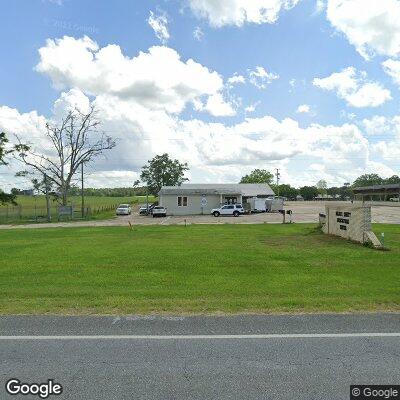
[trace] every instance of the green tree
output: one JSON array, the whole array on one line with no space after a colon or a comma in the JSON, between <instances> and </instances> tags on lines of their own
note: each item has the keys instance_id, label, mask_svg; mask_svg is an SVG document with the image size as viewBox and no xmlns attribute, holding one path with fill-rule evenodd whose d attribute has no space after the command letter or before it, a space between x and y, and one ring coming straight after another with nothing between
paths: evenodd
<instances>
[{"instance_id":1,"label":"green tree","mask_svg":"<svg viewBox=\"0 0 400 400\"><path fill-rule=\"evenodd\" d=\"M8 140L5 133L4 132L0 132L0 166L2 166L7 165L6 156L6 155L10 153L10 151L6 149L7 144ZM1 188L0 190L0 204L12 203L15 204L15 198L16 198L15 194L9 194L5 193Z\"/></svg>"},{"instance_id":2,"label":"green tree","mask_svg":"<svg viewBox=\"0 0 400 400\"><path fill-rule=\"evenodd\" d=\"M391 177L384 180L384 184L399 184L400 182L400 177L396 175L395 175L391 176Z\"/></svg>"},{"instance_id":3,"label":"green tree","mask_svg":"<svg viewBox=\"0 0 400 400\"><path fill-rule=\"evenodd\" d=\"M316 185L316 186L318 190L319 194L326 195L327 191L327 182L324 180L319 180Z\"/></svg>"},{"instance_id":4,"label":"green tree","mask_svg":"<svg viewBox=\"0 0 400 400\"><path fill-rule=\"evenodd\" d=\"M300 194L304 199L305 200L312 200L316 197L317 197L319 192L317 187L315 186L304 186L300 188Z\"/></svg>"},{"instance_id":5,"label":"green tree","mask_svg":"<svg viewBox=\"0 0 400 400\"><path fill-rule=\"evenodd\" d=\"M240 183L265 183L269 185L272 183L274 176L273 174L266 170L262 169L255 169L249 174L242 177Z\"/></svg>"},{"instance_id":6,"label":"green tree","mask_svg":"<svg viewBox=\"0 0 400 400\"><path fill-rule=\"evenodd\" d=\"M377 174L364 174L359 177L354 181L352 186L355 187L361 187L377 185L383 184L383 179Z\"/></svg>"},{"instance_id":7,"label":"green tree","mask_svg":"<svg viewBox=\"0 0 400 400\"><path fill-rule=\"evenodd\" d=\"M153 159L148 161L147 165L143 166L140 177L143 182L146 182L149 192L154 195L157 195L162 186L173 186L180 185L189 179L184 177L185 171L189 170L187 163L180 163L176 158L175 160L171 159L167 153L160 155L156 155Z\"/></svg>"},{"instance_id":8,"label":"green tree","mask_svg":"<svg viewBox=\"0 0 400 400\"><path fill-rule=\"evenodd\" d=\"M331 187L326 189L328 190L326 191L328 195L330 195L334 197L335 196L340 195L340 188L338 187Z\"/></svg>"},{"instance_id":9,"label":"green tree","mask_svg":"<svg viewBox=\"0 0 400 400\"><path fill-rule=\"evenodd\" d=\"M279 186L279 191L280 195L289 199L295 199L298 194L299 194L299 190L293 187L288 184L282 184L280 185ZM273 185L274 188L273 189L276 193L277 191L275 187L277 185Z\"/></svg>"}]
</instances>

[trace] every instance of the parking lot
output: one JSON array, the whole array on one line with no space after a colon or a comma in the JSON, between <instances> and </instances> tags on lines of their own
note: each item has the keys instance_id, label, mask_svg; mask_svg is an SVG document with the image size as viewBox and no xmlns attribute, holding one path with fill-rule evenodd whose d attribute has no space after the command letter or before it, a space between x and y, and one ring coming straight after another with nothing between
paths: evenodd
<instances>
[{"instance_id":1,"label":"parking lot","mask_svg":"<svg viewBox=\"0 0 400 400\"><path fill-rule=\"evenodd\" d=\"M158 224L164 225L189 224L242 224L275 223L282 223L283 219L282 215L278 213L259 213L243 215L237 218L229 216L221 217L217 218L211 215L172 216L168 216L165 218L153 218L150 216L139 216L136 209L130 217L118 217L117 221L123 223L131 222L133 224L147 225ZM307 223L318 222L319 213L325 212L325 202L305 201L303 202L286 202L284 206L285 210L292 210L292 222L299 223ZM372 223L400 223L400 204L392 203L378 203L372 206ZM286 215L286 222L289 222L289 215Z\"/></svg>"}]
</instances>

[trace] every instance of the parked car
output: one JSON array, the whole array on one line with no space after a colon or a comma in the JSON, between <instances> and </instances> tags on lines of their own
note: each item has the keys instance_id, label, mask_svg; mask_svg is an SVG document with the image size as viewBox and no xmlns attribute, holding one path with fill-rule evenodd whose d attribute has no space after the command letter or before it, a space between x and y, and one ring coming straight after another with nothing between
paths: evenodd
<instances>
[{"instance_id":1,"label":"parked car","mask_svg":"<svg viewBox=\"0 0 400 400\"><path fill-rule=\"evenodd\" d=\"M117 207L116 211L116 215L130 215L131 213L131 206L128 204L121 204Z\"/></svg>"},{"instance_id":2,"label":"parked car","mask_svg":"<svg viewBox=\"0 0 400 400\"><path fill-rule=\"evenodd\" d=\"M141 206L139 209L139 215L147 215L148 213L148 208L145 206Z\"/></svg>"},{"instance_id":3,"label":"parked car","mask_svg":"<svg viewBox=\"0 0 400 400\"><path fill-rule=\"evenodd\" d=\"M154 203L148 206L141 206L139 209L139 215L147 215L151 214L153 209L156 205L155 203Z\"/></svg>"},{"instance_id":4,"label":"parked car","mask_svg":"<svg viewBox=\"0 0 400 400\"><path fill-rule=\"evenodd\" d=\"M167 209L165 207L161 206L154 206L154 209L153 207L152 212L153 218L156 217L166 217Z\"/></svg>"},{"instance_id":5,"label":"parked car","mask_svg":"<svg viewBox=\"0 0 400 400\"><path fill-rule=\"evenodd\" d=\"M218 217L221 215L230 215L236 217L237 217L241 214L244 214L245 212L243 208L242 204L231 204L229 205L225 205L219 208L213 209L212 208L211 213L214 217Z\"/></svg>"},{"instance_id":6,"label":"parked car","mask_svg":"<svg viewBox=\"0 0 400 400\"><path fill-rule=\"evenodd\" d=\"M389 199L389 201L394 202L400 202L400 197L393 197Z\"/></svg>"}]
</instances>

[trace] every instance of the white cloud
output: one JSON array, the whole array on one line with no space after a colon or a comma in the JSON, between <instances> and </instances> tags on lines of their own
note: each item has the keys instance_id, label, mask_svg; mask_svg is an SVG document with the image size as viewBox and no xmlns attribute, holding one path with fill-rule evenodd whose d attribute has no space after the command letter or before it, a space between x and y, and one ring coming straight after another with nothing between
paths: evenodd
<instances>
[{"instance_id":1,"label":"white cloud","mask_svg":"<svg viewBox=\"0 0 400 400\"><path fill-rule=\"evenodd\" d=\"M165 110L172 113L180 113L188 103L200 98L218 95L222 91L224 84L222 77L216 72L212 71L191 59L183 61L175 50L162 46L153 46L146 52L140 52L136 57L130 58L122 54L121 48L117 45L109 45L101 48L87 36L77 39L65 36L63 39L47 40L46 46L39 49L40 61L36 68L40 72L50 77L55 87L61 89L77 87L86 94L95 96L105 94L117 97L122 100L139 104L147 108Z\"/></svg>"},{"instance_id":2,"label":"white cloud","mask_svg":"<svg viewBox=\"0 0 400 400\"><path fill-rule=\"evenodd\" d=\"M264 89L273 81L277 79L279 79L279 75L273 73L266 70L262 66L258 66L253 70L248 70L249 78L250 83L260 89Z\"/></svg>"},{"instance_id":3,"label":"white cloud","mask_svg":"<svg viewBox=\"0 0 400 400\"><path fill-rule=\"evenodd\" d=\"M397 0L328 0L327 9L327 17L333 27L344 34L350 42L363 57L367 59L376 54L391 56L396 56L400 54L400 2Z\"/></svg>"},{"instance_id":4,"label":"white cloud","mask_svg":"<svg viewBox=\"0 0 400 400\"><path fill-rule=\"evenodd\" d=\"M315 4L315 14L320 14L325 10L326 4L325 0L317 0Z\"/></svg>"},{"instance_id":5,"label":"white cloud","mask_svg":"<svg viewBox=\"0 0 400 400\"><path fill-rule=\"evenodd\" d=\"M223 99L224 82L221 76L192 60L184 62L175 51L166 47L155 47L132 58L123 56L119 47L114 45L107 46L101 49L88 38L79 39L65 38L58 41L48 41L46 46L40 50L41 59L37 68L52 79L55 86L67 89L54 104L53 110L54 114L47 118L35 112L23 113L5 106L0 107L0 130L4 130L10 134L16 133L33 143L43 151L49 151L44 134L46 121L60 116L72 107L88 107L91 102L97 109L102 123L102 129L117 139L117 147L96 161L91 167L90 184L98 186L121 186L130 185L143 165L156 154L167 152L173 157L189 163L192 176L198 181L238 181L242 173L256 167L271 168L277 165L285 169L285 176L295 184L315 184L318 171L310 167L314 164L321 165L320 172L330 177L330 183L349 181L376 165L370 158L371 145L355 124L345 124L340 126L312 124L303 128L291 117L280 120L268 115L227 124L184 118L179 114L188 102L198 109L219 116L233 115L237 110ZM357 90L359 83L344 79L345 87ZM380 145L380 152L388 157L391 150ZM258 103L247 106L246 112L253 112ZM291 165L296 171L290 175L288 171ZM134 91L132 87L149 89ZM16 178L10 177L8 182L14 182ZM5 179L0 176L0 181L6 184ZM162 67L163 74L158 73Z\"/></svg>"},{"instance_id":6,"label":"white cloud","mask_svg":"<svg viewBox=\"0 0 400 400\"><path fill-rule=\"evenodd\" d=\"M303 104L299 106L296 111L298 113L303 113L307 114L311 113L311 108L310 106L306 104Z\"/></svg>"},{"instance_id":7,"label":"white cloud","mask_svg":"<svg viewBox=\"0 0 400 400\"><path fill-rule=\"evenodd\" d=\"M349 105L357 108L368 107L377 107L392 99L390 91L386 89L379 83L368 81L365 72L358 73L354 67L348 67L340 72L334 73L328 77L324 78L316 78L312 81L314 85L322 89L330 91L336 91L337 96L345 100Z\"/></svg>"},{"instance_id":8,"label":"white cloud","mask_svg":"<svg viewBox=\"0 0 400 400\"><path fill-rule=\"evenodd\" d=\"M211 115L218 116L232 116L236 114L236 112L233 108L231 104L225 102L222 95L219 93L209 96L205 108Z\"/></svg>"},{"instance_id":9,"label":"white cloud","mask_svg":"<svg viewBox=\"0 0 400 400\"><path fill-rule=\"evenodd\" d=\"M84 113L88 112L90 107L90 102L89 98L82 93L79 89L73 87L69 92L65 92L61 93L60 97L55 101L53 108L53 113L55 118L59 120L66 115L67 112L73 110L77 109Z\"/></svg>"},{"instance_id":10,"label":"white cloud","mask_svg":"<svg viewBox=\"0 0 400 400\"><path fill-rule=\"evenodd\" d=\"M374 135L381 135L386 133L390 131L390 126L389 126L387 118L383 116L375 116L370 119L364 119L362 122L363 125L367 134L371 136Z\"/></svg>"},{"instance_id":11,"label":"white cloud","mask_svg":"<svg viewBox=\"0 0 400 400\"><path fill-rule=\"evenodd\" d=\"M380 137L382 139L371 144L371 150L380 155L385 160L389 162L396 162L400 157L400 115L392 117L375 116L370 119L364 119L362 122L367 134L374 137L375 139Z\"/></svg>"},{"instance_id":12,"label":"white cloud","mask_svg":"<svg viewBox=\"0 0 400 400\"><path fill-rule=\"evenodd\" d=\"M384 71L390 76L391 76L394 82L395 83L400 86L400 61L391 59L389 59L382 63L382 64Z\"/></svg>"},{"instance_id":13,"label":"white cloud","mask_svg":"<svg viewBox=\"0 0 400 400\"><path fill-rule=\"evenodd\" d=\"M392 162L398 160L400 157L400 139L390 142L380 141L372 145L372 150L381 156L385 161ZM398 172L387 173L387 177L395 174L398 175ZM383 170L374 170L377 171L381 174Z\"/></svg>"},{"instance_id":14,"label":"white cloud","mask_svg":"<svg viewBox=\"0 0 400 400\"><path fill-rule=\"evenodd\" d=\"M352 180L372 165L369 156L370 146L358 127L352 124L345 124L341 126L324 126L316 123L302 129L295 120L288 118L280 121L270 116L255 118L247 118L243 121L235 124L212 123L194 119L187 120L171 115L164 110L155 110L108 95L99 95L93 101L102 119L102 129L118 139L118 146L107 154L107 158L100 158L91 166L90 185L99 186L124 186L132 183L141 167L148 159L161 152L167 152L172 156L189 163L192 173L198 180L221 181L237 180L236 175L256 167L280 165L290 165L291 159L295 163L305 163L300 173L297 167L295 176L290 176L294 183L313 184L318 173L310 169L312 164L321 164L325 173L340 181ZM34 143L39 146L43 144L45 119L35 112L23 114L7 107L0 107L0 129L22 134L25 139L32 138ZM70 104L75 99L80 97L76 89L61 95L60 103Z\"/></svg>"},{"instance_id":15,"label":"white cloud","mask_svg":"<svg viewBox=\"0 0 400 400\"><path fill-rule=\"evenodd\" d=\"M204 35L204 33L200 27L198 26L194 29L193 34L193 36L197 41L201 41Z\"/></svg>"},{"instance_id":16,"label":"white cloud","mask_svg":"<svg viewBox=\"0 0 400 400\"><path fill-rule=\"evenodd\" d=\"M124 171L117 170L113 171L109 171L89 173L85 180L85 185L88 187L123 187L127 185L132 186L133 182L140 179L140 173L131 171Z\"/></svg>"},{"instance_id":17,"label":"white cloud","mask_svg":"<svg viewBox=\"0 0 400 400\"><path fill-rule=\"evenodd\" d=\"M369 119L363 119L362 123L368 135L384 135L398 137L400 140L400 116L389 117L383 116L378 116L376 115Z\"/></svg>"},{"instance_id":18,"label":"white cloud","mask_svg":"<svg viewBox=\"0 0 400 400\"><path fill-rule=\"evenodd\" d=\"M147 21L150 26L153 30L158 39L164 44L169 40L170 36L168 29L168 18L166 13L162 11L163 12L160 11L157 15L151 11L149 17Z\"/></svg>"},{"instance_id":19,"label":"white cloud","mask_svg":"<svg viewBox=\"0 0 400 400\"><path fill-rule=\"evenodd\" d=\"M254 112L260 103L261 102L258 102L251 104L246 107L245 106L245 111L246 113L250 113Z\"/></svg>"},{"instance_id":20,"label":"white cloud","mask_svg":"<svg viewBox=\"0 0 400 400\"><path fill-rule=\"evenodd\" d=\"M267 23L271 24L276 22L280 13L284 10L288 10L294 7L300 0L188 0L191 10L199 17L207 19L212 26L217 27L221 27L225 25L232 25L241 26L245 23L253 23L258 24Z\"/></svg>"},{"instance_id":21,"label":"white cloud","mask_svg":"<svg viewBox=\"0 0 400 400\"><path fill-rule=\"evenodd\" d=\"M43 135L45 131L46 119L45 117L41 116L35 111L21 114L18 110L5 106L0 106L0 132L3 131L7 133L10 137L8 138L11 140L11 135L16 135L23 140L33 143L42 144Z\"/></svg>"},{"instance_id":22,"label":"white cloud","mask_svg":"<svg viewBox=\"0 0 400 400\"><path fill-rule=\"evenodd\" d=\"M349 112L345 110L341 110L340 114L341 118L345 119L354 120L358 117L357 116L355 113Z\"/></svg>"},{"instance_id":23,"label":"white cloud","mask_svg":"<svg viewBox=\"0 0 400 400\"><path fill-rule=\"evenodd\" d=\"M239 74L237 74L235 73L234 75L229 78L228 78L227 82L232 85L241 83L245 83L246 80L244 76Z\"/></svg>"}]
</instances>

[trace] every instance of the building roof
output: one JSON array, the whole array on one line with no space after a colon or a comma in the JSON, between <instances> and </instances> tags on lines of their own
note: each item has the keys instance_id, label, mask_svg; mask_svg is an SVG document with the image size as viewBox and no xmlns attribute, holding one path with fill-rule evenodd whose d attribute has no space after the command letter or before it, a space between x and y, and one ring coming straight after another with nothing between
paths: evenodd
<instances>
[{"instance_id":1,"label":"building roof","mask_svg":"<svg viewBox=\"0 0 400 400\"><path fill-rule=\"evenodd\" d=\"M363 187L359 187L353 188L353 192L356 194L370 194L387 192L396 193L400 192L400 184L388 184L384 185L376 185Z\"/></svg>"},{"instance_id":2,"label":"building roof","mask_svg":"<svg viewBox=\"0 0 400 400\"><path fill-rule=\"evenodd\" d=\"M163 186L158 194L223 194L221 195L230 194L239 194L246 197L263 196L274 195L274 193L268 184L183 184L180 186Z\"/></svg>"}]
</instances>

